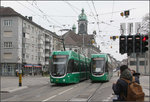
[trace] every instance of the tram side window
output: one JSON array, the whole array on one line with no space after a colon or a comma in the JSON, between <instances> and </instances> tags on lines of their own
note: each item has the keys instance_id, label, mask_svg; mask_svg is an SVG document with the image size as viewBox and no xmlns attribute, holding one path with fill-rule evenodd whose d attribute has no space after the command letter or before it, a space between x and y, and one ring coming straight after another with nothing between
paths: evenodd
<instances>
[{"instance_id":1,"label":"tram side window","mask_svg":"<svg viewBox=\"0 0 150 102\"><path fill-rule=\"evenodd\" d=\"M72 72L74 65L74 60L69 60L67 71L68 73L72 73Z\"/></svg>"},{"instance_id":2,"label":"tram side window","mask_svg":"<svg viewBox=\"0 0 150 102\"><path fill-rule=\"evenodd\" d=\"M108 72L109 64L110 63L106 62L105 72Z\"/></svg>"},{"instance_id":3,"label":"tram side window","mask_svg":"<svg viewBox=\"0 0 150 102\"><path fill-rule=\"evenodd\" d=\"M73 67L72 72L78 72L78 62L76 61L74 61L74 66L71 67Z\"/></svg>"},{"instance_id":4,"label":"tram side window","mask_svg":"<svg viewBox=\"0 0 150 102\"><path fill-rule=\"evenodd\" d=\"M86 64L84 64L84 71L86 71Z\"/></svg>"},{"instance_id":5,"label":"tram side window","mask_svg":"<svg viewBox=\"0 0 150 102\"><path fill-rule=\"evenodd\" d=\"M81 71L84 71L84 65L82 61L81 66Z\"/></svg>"}]
</instances>

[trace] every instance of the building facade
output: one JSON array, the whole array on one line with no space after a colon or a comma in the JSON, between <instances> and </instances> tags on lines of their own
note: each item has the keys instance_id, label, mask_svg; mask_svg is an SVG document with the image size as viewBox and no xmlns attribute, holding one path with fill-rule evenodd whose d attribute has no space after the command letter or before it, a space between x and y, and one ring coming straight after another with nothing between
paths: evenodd
<instances>
[{"instance_id":1,"label":"building facade","mask_svg":"<svg viewBox=\"0 0 150 102\"><path fill-rule=\"evenodd\" d=\"M1 24L0 33L1 48L0 56L1 54L0 61L0 69L1 75L15 75L17 71L21 69L25 74L40 74L42 70L43 71L48 71L49 65L49 57L52 51L54 50L58 50L57 48L61 49L61 45L54 44L54 42L59 42L60 38L54 33L45 29L32 21L32 17L25 17L15 11L11 8L7 7L1 7L0 11L0 15L1 19L0 20ZM57 46L57 47L54 46L58 45Z\"/></svg>"}]
</instances>

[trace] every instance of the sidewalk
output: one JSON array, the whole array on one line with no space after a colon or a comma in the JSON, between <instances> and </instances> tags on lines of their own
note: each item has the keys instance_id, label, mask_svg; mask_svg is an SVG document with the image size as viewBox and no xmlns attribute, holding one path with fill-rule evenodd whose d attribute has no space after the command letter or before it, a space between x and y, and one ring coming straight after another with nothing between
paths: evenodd
<instances>
[{"instance_id":1,"label":"sidewalk","mask_svg":"<svg viewBox=\"0 0 150 102\"><path fill-rule=\"evenodd\" d=\"M150 76L141 76L140 79L140 83L142 87L145 94L145 102L150 102L150 91L149 93L150 89L150 85L149 82L150 84L149 78Z\"/></svg>"},{"instance_id":2,"label":"sidewalk","mask_svg":"<svg viewBox=\"0 0 150 102\"><path fill-rule=\"evenodd\" d=\"M150 79L149 81L150 76L142 76L141 74L139 81L140 79L140 83L142 87L145 94L145 99L144 97L145 102L150 102ZM114 75L115 78L116 76L116 81L119 77L118 76L118 72L115 72Z\"/></svg>"},{"instance_id":3,"label":"sidewalk","mask_svg":"<svg viewBox=\"0 0 150 102\"><path fill-rule=\"evenodd\" d=\"M13 92L27 88L30 86L41 85L49 84L50 82L49 81L49 77L35 76L28 76L22 77L22 85L23 86L19 87L19 78L17 77L6 77L2 76L0 82L1 80L1 86L0 93L8 93Z\"/></svg>"}]
</instances>

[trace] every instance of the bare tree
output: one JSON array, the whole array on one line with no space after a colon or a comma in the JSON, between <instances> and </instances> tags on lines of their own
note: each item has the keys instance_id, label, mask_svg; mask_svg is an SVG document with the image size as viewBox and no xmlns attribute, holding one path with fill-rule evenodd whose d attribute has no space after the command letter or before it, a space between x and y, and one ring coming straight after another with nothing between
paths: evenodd
<instances>
[{"instance_id":1,"label":"bare tree","mask_svg":"<svg viewBox=\"0 0 150 102\"><path fill-rule=\"evenodd\" d=\"M150 32L150 13L148 13L143 17L142 21L141 32L142 34L146 34Z\"/></svg>"}]
</instances>

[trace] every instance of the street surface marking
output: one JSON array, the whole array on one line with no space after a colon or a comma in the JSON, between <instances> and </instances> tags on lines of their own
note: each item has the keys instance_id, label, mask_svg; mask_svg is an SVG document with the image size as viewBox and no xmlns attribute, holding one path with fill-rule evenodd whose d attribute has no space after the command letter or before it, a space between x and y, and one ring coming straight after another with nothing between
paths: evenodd
<instances>
[{"instance_id":1,"label":"street surface marking","mask_svg":"<svg viewBox=\"0 0 150 102\"><path fill-rule=\"evenodd\" d=\"M58 95L60 95L72 89L73 89L73 87L71 88L59 93Z\"/></svg>"},{"instance_id":2,"label":"street surface marking","mask_svg":"<svg viewBox=\"0 0 150 102\"><path fill-rule=\"evenodd\" d=\"M102 102L108 101L112 101L113 95L111 95L106 99L102 100Z\"/></svg>"},{"instance_id":3,"label":"street surface marking","mask_svg":"<svg viewBox=\"0 0 150 102\"><path fill-rule=\"evenodd\" d=\"M58 95L54 95L42 101L43 102L47 101L57 96Z\"/></svg>"},{"instance_id":4,"label":"street surface marking","mask_svg":"<svg viewBox=\"0 0 150 102\"><path fill-rule=\"evenodd\" d=\"M54 95L42 101L43 102L47 101L57 96L57 95ZM60 95L74 88L75 87L73 87L68 89L64 91L63 91L58 94L59 95Z\"/></svg>"}]
</instances>

